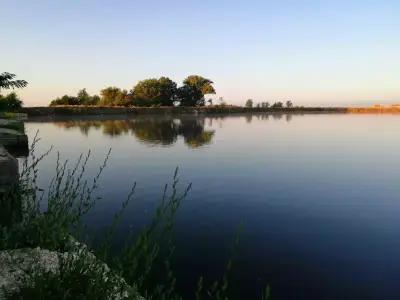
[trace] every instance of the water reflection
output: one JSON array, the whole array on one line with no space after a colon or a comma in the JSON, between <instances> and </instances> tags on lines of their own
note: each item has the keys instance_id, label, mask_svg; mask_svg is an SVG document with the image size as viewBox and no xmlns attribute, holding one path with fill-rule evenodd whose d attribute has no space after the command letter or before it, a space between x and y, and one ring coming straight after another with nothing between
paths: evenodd
<instances>
[{"instance_id":1,"label":"water reflection","mask_svg":"<svg viewBox=\"0 0 400 300\"><path fill-rule=\"evenodd\" d=\"M176 228L176 273L181 286L190 288L196 286L199 276L217 279L230 256L230 248L239 224L244 224L240 239L240 258L232 281L241 283L236 294L242 299L261 299L257 293L270 283L275 299L397 299L400 264L400 218L399 160L400 146L398 136L400 125L398 116L382 115L320 114L234 114L227 116L132 117L120 116L86 117L80 116L78 121L71 118L29 121L26 125L31 141L38 129L43 140L38 146L38 153L43 153L51 144L73 159L89 148L94 149L91 163L94 173L103 161L105 152L109 147L113 148L112 158L103 175L100 193L106 201L101 201L86 222L100 235L121 206L134 180L138 182L137 203L128 207L124 219L115 233L121 246L132 228L140 228L151 217L163 185L178 164L181 168L182 183L193 182L193 188L177 219ZM54 169L54 159L46 159L40 167L41 185L47 187ZM197 152L190 149L205 142L213 143ZM155 146L150 149L139 144L138 140ZM161 149L163 144L170 145L168 149ZM79 130L88 135L87 139Z\"/></svg>"},{"instance_id":2,"label":"water reflection","mask_svg":"<svg viewBox=\"0 0 400 300\"><path fill-rule=\"evenodd\" d=\"M91 129L100 129L106 135L114 137L124 134L132 134L140 141L147 144L156 145L171 145L177 141L178 137L182 137L186 145L191 148L197 148L211 143L215 133L215 130L206 130L204 127L206 123L204 118L146 118L142 118L115 120L71 120L54 123L59 127L67 129L78 128L84 135L88 135Z\"/></svg>"},{"instance_id":3,"label":"water reflection","mask_svg":"<svg viewBox=\"0 0 400 300\"><path fill-rule=\"evenodd\" d=\"M282 118L286 118L284 119L288 122L292 121L293 115L303 115L300 113L285 114L281 113L261 113L259 114L247 114L245 115L246 123L251 124L254 119L258 120L262 120L262 121L271 119L270 118L270 117L274 120L281 120Z\"/></svg>"},{"instance_id":4,"label":"water reflection","mask_svg":"<svg viewBox=\"0 0 400 300\"><path fill-rule=\"evenodd\" d=\"M221 129L226 116L216 116L198 117L194 118L189 116L185 117L173 117L152 116L154 117L144 116L138 117L131 119L122 118L112 119L75 119L59 120L54 123L59 127L69 129L78 128L84 135L88 135L91 129L100 130L106 135L113 137L119 136L125 134L132 134L141 142L152 145L162 145L166 146L174 144L180 136L182 137L186 145L191 148L196 148L211 144L215 134L215 130L205 129L205 126L210 127L216 125ZM245 118L246 123L250 124L255 120L259 121L278 120L284 119L289 123L292 119L292 114L275 113L271 114L260 113L256 114L234 115L229 117L234 117Z\"/></svg>"}]
</instances>

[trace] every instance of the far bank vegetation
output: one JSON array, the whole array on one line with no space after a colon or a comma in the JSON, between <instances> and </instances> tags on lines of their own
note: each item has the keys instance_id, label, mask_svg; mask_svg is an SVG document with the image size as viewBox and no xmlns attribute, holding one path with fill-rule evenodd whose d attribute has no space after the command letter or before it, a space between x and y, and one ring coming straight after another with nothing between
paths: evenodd
<instances>
[{"instance_id":1,"label":"far bank vegetation","mask_svg":"<svg viewBox=\"0 0 400 300\"><path fill-rule=\"evenodd\" d=\"M100 96L96 95L91 96L85 89L80 90L76 96L65 95L51 101L50 106L66 105L107 106L125 106L150 107L173 106L205 106L205 95L210 94L215 94L215 90L213 86L213 82L209 79L196 75L191 75L186 78L180 88L174 81L167 77L153 78L147 79L140 81L129 91L115 87L109 87L105 88L100 91Z\"/></svg>"}]
</instances>

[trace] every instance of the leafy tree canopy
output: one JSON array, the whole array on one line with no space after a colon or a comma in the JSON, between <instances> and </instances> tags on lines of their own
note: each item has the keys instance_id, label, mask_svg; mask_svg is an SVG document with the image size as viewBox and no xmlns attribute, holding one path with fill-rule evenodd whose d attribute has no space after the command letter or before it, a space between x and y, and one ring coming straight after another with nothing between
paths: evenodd
<instances>
[{"instance_id":1,"label":"leafy tree canopy","mask_svg":"<svg viewBox=\"0 0 400 300\"><path fill-rule=\"evenodd\" d=\"M82 105L86 104L90 102L90 98L91 98L89 94L88 93L85 88L81 90L80 90L77 95L78 103Z\"/></svg>"},{"instance_id":2,"label":"leafy tree canopy","mask_svg":"<svg viewBox=\"0 0 400 300\"><path fill-rule=\"evenodd\" d=\"M132 90L133 98L133 104L139 106L172 106L174 103L175 97L177 90L177 84L173 81L167 77L160 77L159 79L153 78L140 81Z\"/></svg>"},{"instance_id":3,"label":"leafy tree canopy","mask_svg":"<svg viewBox=\"0 0 400 300\"><path fill-rule=\"evenodd\" d=\"M125 90L121 90L120 88L114 87L108 87L102 90L101 90L100 94L101 96L99 104L101 105L120 106L125 106L129 105L128 92Z\"/></svg>"},{"instance_id":4,"label":"leafy tree canopy","mask_svg":"<svg viewBox=\"0 0 400 300\"><path fill-rule=\"evenodd\" d=\"M268 108L270 106L269 102L262 102L261 106L264 108Z\"/></svg>"},{"instance_id":5,"label":"leafy tree canopy","mask_svg":"<svg viewBox=\"0 0 400 300\"><path fill-rule=\"evenodd\" d=\"M5 96L0 95L0 111L15 111L21 108L22 108L22 101L18 98L17 94L13 92Z\"/></svg>"},{"instance_id":6,"label":"leafy tree canopy","mask_svg":"<svg viewBox=\"0 0 400 300\"><path fill-rule=\"evenodd\" d=\"M115 87L107 87L101 91L101 97L97 96L90 96L85 89L80 90L76 96L72 96L66 95L60 98L57 98L51 101L50 106L61 105L100 105L123 106L135 105L136 106L172 106L179 103L182 106L200 106L205 105L205 94L215 94L215 90L212 81L203 77L196 75L191 75L184 80L182 85L179 89L176 83L167 77L153 78L139 81L129 93L125 90Z\"/></svg>"},{"instance_id":7,"label":"leafy tree canopy","mask_svg":"<svg viewBox=\"0 0 400 300\"><path fill-rule=\"evenodd\" d=\"M251 108L253 107L253 100L252 99L248 99L245 104L246 107Z\"/></svg>"},{"instance_id":8,"label":"leafy tree canopy","mask_svg":"<svg viewBox=\"0 0 400 300\"><path fill-rule=\"evenodd\" d=\"M59 97L55 99L50 102L50 106L65 105L79 105L77 98L78 97L73 96L65 95L61 97Z\"/></svg>"},{"instance_id":9,"label":"leafy tree canopy","mask_svg":"<svg viewBox=\"0 0 400 300\"><path fill-rule=\"evenodd\" d=\"M286 107L288 108L292 108L293 106L293 105L292 101L286 101Z\"/></svg>"},{"instance_id":10,"label":"leafy tree canopy","mask_svg":"<svg viewBox=\"0 0 400 300\"><path fill-rule=\"evenodd\" d=\"M215 90L213 86L213 82L210 80L200 76L196 75L189 75L183 82L183 86L178 89L177 93L177 97L179 101L181 106L203 106L205 103L204 96L207 94L215 94Z\"/></svg>"},{"instance_id":11,"label":"leafy tree canopy","mask_svg":"<svg viewBox=\"0 0 400 300\"><path fill-rule=\"evenodd\" d=\"M273 108L283 108L283 103L279 101L277 102L276 102L270 107Z\"/></svg>"},{"instance_id":12,"label":"leafy tree canopy","mask_svg":"<svg viewBox=\"0 0 400 300\"><path fill-rule=\"evenodd\" d=\"M18 88L23 88L27 86L27 81L23 80L15 80L16 75L6 72L4 72L0 74L0 90L3 89L8 89L13 88L11 89Z\"/></svg>"},{"instance_id":13,"label":"leafy tree canopy","mask_svg":"<svg viewBox=\"0 0 400 300\"><path fill-rule=\"evenodd\" d=\"M98 104L100 99L99 96L95 95L94 96L90 96L86 90L87 89L83 89L78 92L77 96L73 96L65 95L60 98L60 97L57 98L51 101L50 106L65 105L96 105Z\"/></svg>"}]
</instances>

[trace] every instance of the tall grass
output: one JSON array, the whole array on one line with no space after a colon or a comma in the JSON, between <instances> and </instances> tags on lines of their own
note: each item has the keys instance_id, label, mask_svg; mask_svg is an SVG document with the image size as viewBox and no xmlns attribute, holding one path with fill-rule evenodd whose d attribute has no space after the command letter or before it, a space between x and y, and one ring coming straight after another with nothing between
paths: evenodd
<instances>
[{"instance_id":1,"label":"tall grass","mask_svg":"<svg viewBox=\"0 0 400 300\"><path fill-rule=\"evenodd\" d=\"M101 199L96 196L100 178L107 165L111 153L110 149L94 176L89 181L87 171L91 152L82 155L74 162L62 161L58 152L56 161L55 174L45 191L38 186L39 165L52 150L51 148L37 157L35 153L39 139L35 136L30 152L30 157L24 162L20 176L19 184L0 194L1 205L9 210L9 217L7 221L0 224L0 250L39 247L59 252L74 253L73 255L60 256L60 271L56 274L40 270L31 274L21 292L8 296L12 299L112 299L110 292L117 289L117 294L132 299L137 299L139 293L147 299L182 299L176 288L176 280L171 263L174 252L173 232L175 215L191 188L191 184L182 189L179 184L178 167L175 171L171 185L164 186L161 199L150 223L137 234L130 233L125 246L119 251L112 251L116 229L125 211L135 197L136 182L132 187L130 192L122 203L120 210L116 213L101 243L91 248L82 243L84 230L83 218L96 204ZM232 269L232 259L227 265L225 274L220 281L216 281L210 286L205 286L203 278L199 279L197 291L193 291L193 298L198 300L213 299L232 299L229 295L229 275ZM267 299L270 293L268 288L265 293Z\"/></svg>"}]
</instances>

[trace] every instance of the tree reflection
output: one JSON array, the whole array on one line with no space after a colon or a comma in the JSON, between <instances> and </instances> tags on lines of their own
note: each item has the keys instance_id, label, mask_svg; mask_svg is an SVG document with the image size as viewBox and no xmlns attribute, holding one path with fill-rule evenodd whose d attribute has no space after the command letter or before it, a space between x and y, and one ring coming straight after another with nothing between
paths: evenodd
<instances>
[{"instance_id":1,"label":"tree reflection","mask_svg":"<svg viewBox=\"0 0 400 300\"><path fill-rule=\"evenodd\" d=\"M176 142L178 137L182 136L186 145L191 148L197 148L211 143L215 132L212 130L205 130L204 118L180 118L176 119L168 118L136 118L138 119L120 120L87 120L56 122L57 126L68 129L77 128L84 134L87 135L91 129L101 129L103 133L108 136L115 137L124 134L132 134L141 142L152 145L170 145Z\"/></svg>"},{"instance_id":2,"label":"tree reflection","mask_svg":"<svg viewBox=\"0 0 400 300\"><path fill-rule=\"evenodd\" d=\"M204 130L204 119L188 119L186 120L181 120L181 123L178 129L178 133L184 137L184 140L187 145L192 148L196 148L211 143L215 131L208 131Z\"/></svg>"},{"instance_id":3,"label":"tree reflection","mask_svg":"<svg viewBox=\"0 0 400 300\"><path fill-rule=\"evenodd\" d=\"M131 126L132 132L136 137L139 140L146 143L155 144L169 145L175 143L177 139L179 129L176 123L172 119L168 120L145 119L147 120L136 120L131 122L132 128Z\"/></svg>"}]
</instances>

